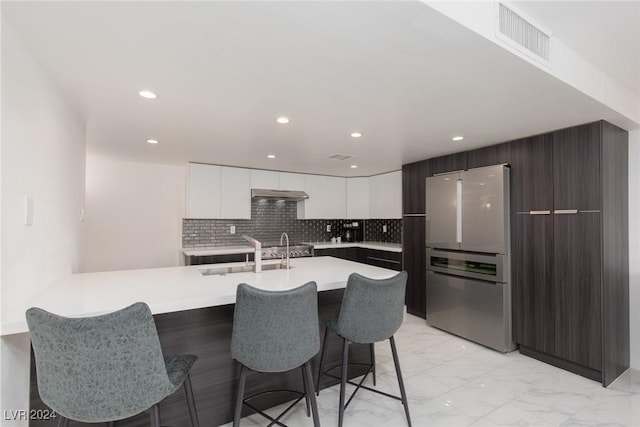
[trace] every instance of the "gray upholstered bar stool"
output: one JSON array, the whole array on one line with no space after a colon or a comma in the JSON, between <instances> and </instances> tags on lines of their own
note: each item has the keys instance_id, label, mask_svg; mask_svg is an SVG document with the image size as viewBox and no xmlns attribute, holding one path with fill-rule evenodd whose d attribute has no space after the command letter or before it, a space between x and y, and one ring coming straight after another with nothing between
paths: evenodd
<instances>
[{"instance_id":1,"label":"gray upholstered bar stool","mask_svg":"<svg viewBox=\"0 0 640 427\"><path fill-rule=\"evenodd\" d=\"M411 422L406 394L399 363L395 341L393 336L402 324L404 311L405 290L408 274L404 271L388 279L376 280L354 273L349 276L343 298L340 311L337 316L325 320L325 331L316 392L323 374L341 380L339 407L339 426L343 425L344 411L355 395L357 391L361 388L401 401L404 407L408 425L411 426ZM383 341L389 339L401 395L399 397L362 385L369 373L373 372L375 386L375 361L372 347L375 342ZM347 381L348 350L350 343L370 344L372 362L371 366L359 383ZM343 339L341 370L341 377L334 376L329 373L333 368L323 372L324 359L326 348L328 331L332 331ZM345 390L347 382L357 387L345 405Z\"/></svg>"},{"instance_id":2,"label":"gray upholstered bar stool","mask_svg":"<svg viewBox=\"0 0 640 427\"><path fill-rule=\"evenodd\" d=\"M272 424L284 426L279 420L302 398L306 398L308 416L310 404L313 415L313 422L315 427L320 426L309 360L319 352L319 329L317 295L317 287L315 282L310 282L295 289L284 291L265 291L241 283L237 288L237 293L232 332L231 351L232 357L241 365L233 426L239 426L243 404L270 420ZM248 370L276 373L289 371L301 367L302 373L304 393L296 392L300 396L275 418L270 416L257 408L248 401L261 395L285 390L263 392L244 398L245 383Z\"/></svg>"},{"instance_id":3,"label":"gray upholstered bar stool","mask_svg":"<svg viewBox=\"0 0 640 427\"><path fill-rule=\"evenodd\" d=\"M59 316L38 308L27 309L26 316L35 357L39 391L42 401L60 416L59 426L67 426L70 420L90 423L107 422L111 425L116 421L136 415L150 409L151 426L160 427L159 402L173 393L184 384L192 427L199 427L189 373L197 357L193 355L163 356L155 324L148 306L143 303L136 303L121 310L100 316L80 318L68 318Z\"/></svg>"}]
</instances>

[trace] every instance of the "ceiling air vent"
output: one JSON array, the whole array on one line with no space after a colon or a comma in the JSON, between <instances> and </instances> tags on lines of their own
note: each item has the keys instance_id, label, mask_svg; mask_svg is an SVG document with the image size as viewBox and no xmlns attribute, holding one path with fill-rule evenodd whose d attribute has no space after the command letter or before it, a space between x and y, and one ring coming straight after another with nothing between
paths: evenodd
<instances>
[{"instance_id":1,"label":"ceiling air vent","mask_svg":"<svg viewBox=\"0 0 640 427\"><path fill-rule=\"evenodd\" d=\"M329 157L330 159L337 160L346 160L354 157L353 155L343 154L337 153Z\"/></svg>"},{"instance_id":2,"label":"ceiling air vent","mask_svg":"<svg viewBox=\"0 0 640 427\"><path fill-rule=\"evenodd\" d=\"M537 27L507 6L502 3L498 3L498 34L502 40L505 40L524 53L547 64L549 60L550 38L549 34Z\"/></svg>"}]
</instances>

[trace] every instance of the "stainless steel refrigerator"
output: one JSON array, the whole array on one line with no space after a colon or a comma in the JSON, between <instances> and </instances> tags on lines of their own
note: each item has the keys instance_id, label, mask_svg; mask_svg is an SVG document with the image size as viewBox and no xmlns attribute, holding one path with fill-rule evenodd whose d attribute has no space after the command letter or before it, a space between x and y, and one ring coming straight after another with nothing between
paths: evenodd
<instances>
[{"instance_id":1,"label":"stainless steel refrigerator","mask_svg":"<svg viewBox=\"0 0 640 427\"><path fill-rule=\"evenodd\" d=\"M426 222L427 270L426 289L427 323L433 326L503 352L515 349L511 336L511 306L509 202L509 168L505 165L496 165L457 172L442 174L426 179Z\"/></svg>"}]
</instances>

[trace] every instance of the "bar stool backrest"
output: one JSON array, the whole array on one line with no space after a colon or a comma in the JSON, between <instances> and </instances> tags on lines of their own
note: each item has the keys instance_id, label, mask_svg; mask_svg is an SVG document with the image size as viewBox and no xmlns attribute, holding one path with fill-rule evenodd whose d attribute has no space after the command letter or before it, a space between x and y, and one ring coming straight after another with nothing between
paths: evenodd
<instances>
[{"instance_id":1,"label":"bar stool backrest","mask_svg":"<svg viewBox=\"0 0 640 427\"><path fill-rule=\"evenodd\" d=\"M317 286L315 282L310 282L297 288L285 291L269 291L258 289L243 283L238 286L234 316L231 346L231 353L233 358L247 367L258 372L284 372L299 367L318 353L320 347L317 296Z\"/></svg>"},{"instance_id":2,"label":"bar stool backrest","mask_svg":"<svg viewBox=\"0 0 640 427\"><path fill-rule=\"evenodd\" d=\"M168 376L153 317L147 305L143 303L136 303L121 310L100 316L80 318L67 318L53 314L39 308L27 309L26 317L34 350L40 397L50 408L68 419L84 422L104 422L126 418L142 412L161 400L175 389Z\"/></svg>"},{"instance_id":3,"label":"bar stool backrest","mask_svg":"<svg viewBox=\"0 0 640 427\"><path fill-rule=\"evenodd\" d=\"M338 334L349 341L360 343L372 343L389 339L398 329L402 324L404 312L405 292L407 277L407 273L403 271L389 279L371 279L356 273L351 274L348 279L336 328Z\"/></svg>"}]
</instances>

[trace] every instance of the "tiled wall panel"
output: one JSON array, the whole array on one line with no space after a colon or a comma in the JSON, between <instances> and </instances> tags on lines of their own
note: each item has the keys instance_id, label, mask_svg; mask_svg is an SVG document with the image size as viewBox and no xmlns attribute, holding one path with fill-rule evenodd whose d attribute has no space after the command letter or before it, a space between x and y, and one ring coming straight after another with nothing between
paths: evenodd
<instances>
[{"instance_id":1,"label":"tiled wall panel","mask_svg":"<svg viewBox=\"0 0 640 427\"><path fill-rule=\"evenodd\" d=\"M379 220L364 220L357 219L341 220L337 219L321 220L297 220L297 203L293 201L253 200L251 208L251 220L223 219L183 219L183 247L225 246L230 245L246 244L246 240L242 239L242 234L248 234L267 244L278 243L282 232L287 232L291 242L328 241L339 233L343 223L354 221L361 222L364 232L364 240L394 243L401 243L401 219ZM230 234L230 225L235 225L235 234ZM388 232L383 233L383 227L386 223ZM331 232L326 231L327 225L331 225Z\"/></svg>"}]
</instances>

